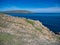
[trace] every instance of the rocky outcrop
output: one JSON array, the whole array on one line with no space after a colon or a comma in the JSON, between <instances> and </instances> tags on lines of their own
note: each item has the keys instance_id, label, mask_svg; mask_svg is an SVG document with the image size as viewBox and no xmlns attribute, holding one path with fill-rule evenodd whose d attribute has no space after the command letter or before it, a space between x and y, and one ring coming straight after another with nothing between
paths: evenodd
<instances>
[{"instance_id":1,"label":"rocky outcrop","mask_svg":"<svg viewBox=\"0 0 60 45\"><path fill-rule=\"evenodd\" d=\"M30 20L30 19L22 18L20 17L19 19L18 17L13 17L6 14L0 14L0 34L1 36L0 37L1 37L1 36L4 37L7 37L5 36L6 34L9 34L9 35L7 35L8 39L11 39L9 38L9 35L10 35L10 37L14 37L11 40L6 40L6 41L2 39L2 40L0 40L0 42L4 43L4 45L60 45L59 41L56 35L46 27L39 21L38 20ZM13 36L11 36L12 34ZM11 42L11 40L13 41ZM3 41L5 41L5 42L3 42ZM3 33L3 36L2 36ZM1 45L1 43L0 44ZM5 35L4 34L5 34ZM1 38L0 38L1 39ZM5 39L5 38L4 39ZM3 41L2 40L3 40ZM6 42L6 43L5 43Z\"/></svg>"}]
</instances>

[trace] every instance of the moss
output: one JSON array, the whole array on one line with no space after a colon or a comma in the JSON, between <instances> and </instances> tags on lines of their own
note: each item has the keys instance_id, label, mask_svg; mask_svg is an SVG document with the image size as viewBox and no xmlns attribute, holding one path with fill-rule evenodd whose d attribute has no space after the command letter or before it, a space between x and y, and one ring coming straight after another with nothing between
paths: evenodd
<instances>
[{"instance_id":1,"label":"moss","mask_svg":"<svg viewBox=\"0 0 60 45\"><path fill-rule=\"evenodd\" d=\"M27 22L33 25L34 25L34 22L30 20L28 20L26 19Z\"/></svg>"}]
</instances>

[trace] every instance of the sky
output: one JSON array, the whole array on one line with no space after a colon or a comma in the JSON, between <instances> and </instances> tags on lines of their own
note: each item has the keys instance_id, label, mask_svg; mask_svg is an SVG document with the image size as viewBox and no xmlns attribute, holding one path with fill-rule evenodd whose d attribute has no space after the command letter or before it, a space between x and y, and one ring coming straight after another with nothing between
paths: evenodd
<instances>
[{"instance_id":1,"label":"sky","mask_svg":"<svg viewBox=\"0 0 60 45\"><path fill-rule=\"evenodd\" d=\"M0 0L0 11L4 11L15 10L27 10L35 12L47 13L51 12L49 13L60 13L60 0Z\"/></svg>"}]
</instances>

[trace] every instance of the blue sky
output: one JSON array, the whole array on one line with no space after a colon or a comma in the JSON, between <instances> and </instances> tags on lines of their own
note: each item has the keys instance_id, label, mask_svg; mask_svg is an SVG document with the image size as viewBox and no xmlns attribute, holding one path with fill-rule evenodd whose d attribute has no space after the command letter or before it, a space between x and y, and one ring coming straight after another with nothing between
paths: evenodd
<instances>
[{"instance_id":1,"label":"blue sky","mask_svg":"<svg viewBox=\"0 0 60 45\"><path fill-rule=\"evenodd\" d=\"M29 10L35 12L42 12L40 13L45 12L56 12L54 13L59 12L60 14L60 0L0 0L0 11L13 10Z\"/></svg>"}]
</instances>

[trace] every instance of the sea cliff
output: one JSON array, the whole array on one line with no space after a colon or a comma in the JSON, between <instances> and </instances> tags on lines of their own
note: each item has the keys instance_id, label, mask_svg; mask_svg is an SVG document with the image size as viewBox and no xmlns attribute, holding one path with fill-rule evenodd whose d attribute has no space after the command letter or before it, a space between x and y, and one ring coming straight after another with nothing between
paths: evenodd
<instances>
[{"instance_id":1,"label":"sea cliff","mask_svg":"<svg viewBox=\"0 0 60 45\"><path fill-rule=\"evenodd\" d=\"M20 17L20 18L7 15L8 14L0 14L0 45L60 45L59 41L60 41L57 37L56 34L55 34L51 31L49 30L51 29L49 29L43 25L40 21L36 20L34 20L23 18Z\"/></svg>"}]
</instances>

